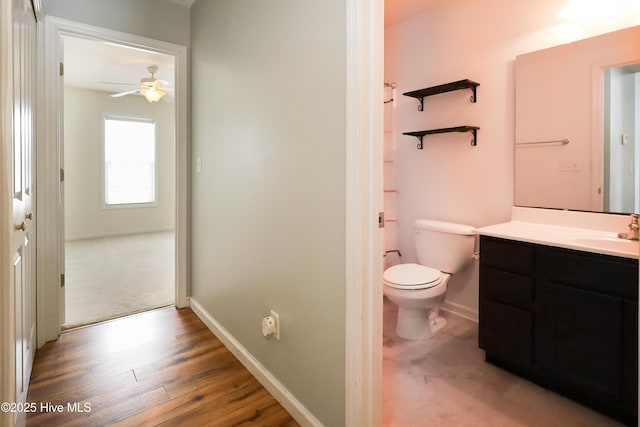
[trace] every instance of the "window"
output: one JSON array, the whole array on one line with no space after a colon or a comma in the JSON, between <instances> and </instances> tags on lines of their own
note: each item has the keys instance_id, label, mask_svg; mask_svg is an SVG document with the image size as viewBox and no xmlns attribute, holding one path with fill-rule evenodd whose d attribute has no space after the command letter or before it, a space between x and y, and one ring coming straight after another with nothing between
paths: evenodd
<instances>
[{"instance_id":1,"label":"window","mask_svg":"<svg viewBox=\"0 0 640 427\"><path fill-rule=\"evenodd\" d=\"M154 120L105 116L104 121L104 206L110 206L155 203L156 199L155 183L156 179L156 125Z\"/></svg>"}]
</instances>

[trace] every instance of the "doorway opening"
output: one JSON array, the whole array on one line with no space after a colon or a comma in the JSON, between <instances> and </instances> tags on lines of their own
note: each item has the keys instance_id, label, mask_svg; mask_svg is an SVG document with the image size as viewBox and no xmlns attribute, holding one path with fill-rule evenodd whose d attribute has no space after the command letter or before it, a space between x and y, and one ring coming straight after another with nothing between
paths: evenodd
<instances>
[{"instance_id":1,"label":"doorway opening","mask_svg":"<svg viewBox=\"0 0 640 427\"><path fill-rule=\"evenodd\" d=\"M175 58L170 55L91 38L63 35L64 64L64 135L61 156L64 172L63 190L64 244L64 319L61 328L66 329L165 306L176 304L176 118L173 85L175 74ZM163 94L160 100L148 97L151 85Z\"/></svg>"},{"instance_id":2,"label":"doorway opening","mask_svg":"<svg viewBox=\"0 0 640 427\"><path fill-rule=\"evenodd\" d=\"M604 210L608 212L640 212L640 147L640 132L640 117L637 113L640 108L640 63L634 63L621 66L604 69L604 124L603 195Z\"/></svg>"}]
</instances>

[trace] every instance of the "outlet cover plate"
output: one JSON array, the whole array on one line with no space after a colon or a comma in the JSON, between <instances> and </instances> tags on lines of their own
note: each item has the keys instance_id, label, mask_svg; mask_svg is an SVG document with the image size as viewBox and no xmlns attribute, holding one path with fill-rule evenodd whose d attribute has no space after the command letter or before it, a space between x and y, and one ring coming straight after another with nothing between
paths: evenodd
<instances>
[{"instance_id":1,"label":"outlet cover plate","mask_svg":"<svg viewBox=\"0 0 640 427\"><path fill-rule=\"evenodd\" d=\"M276 340L280 340L280 323L279 314L276 312L272 310L271 309L270 314L275 320L276 328L274 336Z\"/></svg>"}]
</instances>

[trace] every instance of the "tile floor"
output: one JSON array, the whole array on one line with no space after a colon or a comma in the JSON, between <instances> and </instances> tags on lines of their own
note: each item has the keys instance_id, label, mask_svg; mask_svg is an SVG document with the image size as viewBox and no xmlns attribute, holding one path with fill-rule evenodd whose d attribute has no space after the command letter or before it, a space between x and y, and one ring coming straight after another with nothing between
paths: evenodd
<instances>
[{"instance_id":1,"label":"tile floor","mask_svg":"<svg viewBox=\"0 0 640 427\"><path fill-rule=\"evenodd\" d=\"M444 311L443 315L449 322L440 333L428 340L411 341L400 338L395 333L396 307L385 298L384 305L384 355L383 375L384 387L383 426L404 427L450 427L512 427L516 426L555 427L621 427L620 423L559 395L492 365L484 362L484 351L478 348L478 324Z\"/></svg>"}]
</instances>

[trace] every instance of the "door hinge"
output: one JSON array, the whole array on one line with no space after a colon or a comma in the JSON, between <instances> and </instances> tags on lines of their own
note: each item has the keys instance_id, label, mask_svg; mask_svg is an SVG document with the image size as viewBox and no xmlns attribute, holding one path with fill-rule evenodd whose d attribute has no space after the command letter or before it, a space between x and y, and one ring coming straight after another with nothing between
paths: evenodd
<instances>
[{"instance_id":1,"label":"door hinge","mask_svg":"<svg viewBox=\"0 0 640 427\"><path fill-rule=\"evenodd\" d=\"M61 61L59 64L59 74L60 76L64 76L64 65Z\"/></svg>"},{"instance_id":2,"label":"door hinge","mask_svg":"<svg viewBox=\"0 0 640 427\"><path fill-rule=\"evenodd\" d=\"M64 170L62 167L60 170L60 182L64 182Z\"/></svg>"},{"instance_id":3,"label":"door hinge","mask_svg":"<svg viewBox=\"0 0 640 427\"><path fill-rule=\"evenodd\" d=\"M65 274L61 274L60 279L60 286L61 288L65 286Z\"/></svg>"},{"instance_id":4,"label":"door hinge","mask_svg":"<svg viewBox=\"0 0 640 427\"><path fill-rule=\"evenodd\" d=\"M380 228L384 228L385 225L384 220L384 212L379 212L378 221L378 227Z\"/></svg>"}]
</instances>

